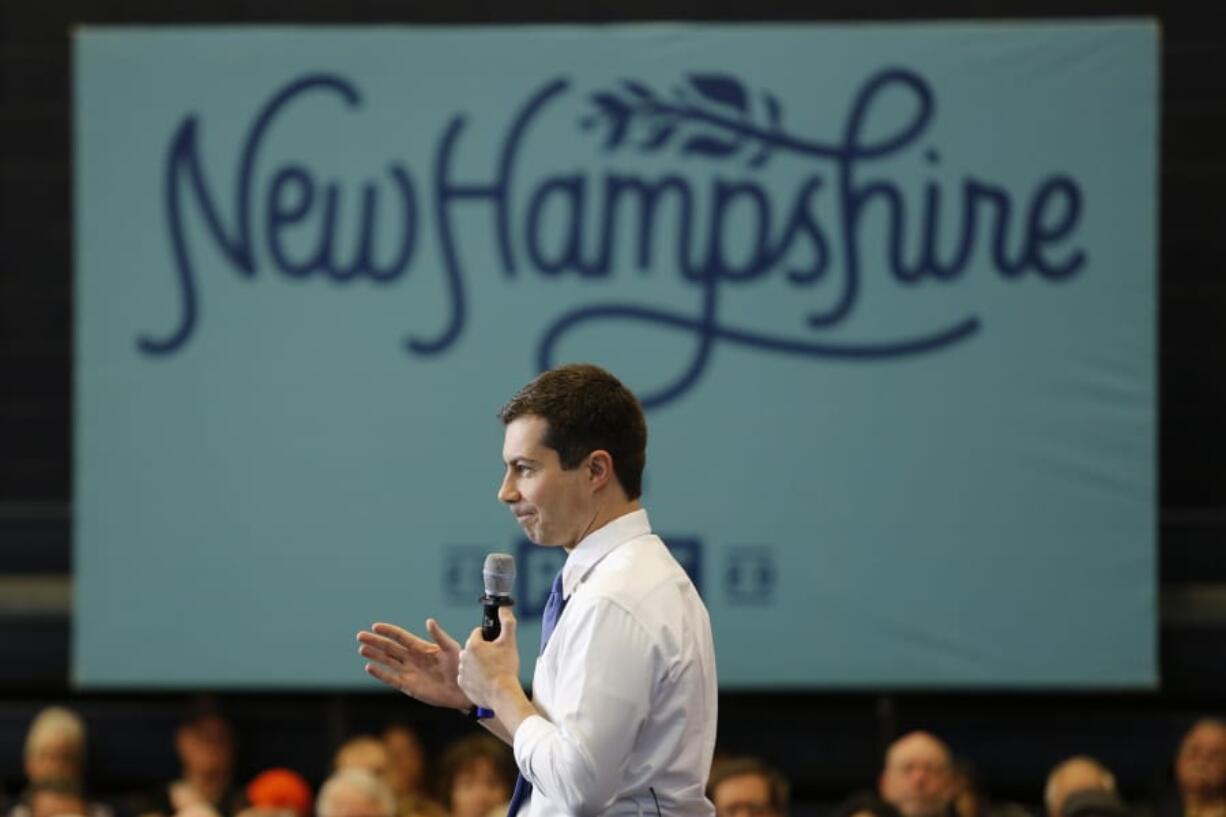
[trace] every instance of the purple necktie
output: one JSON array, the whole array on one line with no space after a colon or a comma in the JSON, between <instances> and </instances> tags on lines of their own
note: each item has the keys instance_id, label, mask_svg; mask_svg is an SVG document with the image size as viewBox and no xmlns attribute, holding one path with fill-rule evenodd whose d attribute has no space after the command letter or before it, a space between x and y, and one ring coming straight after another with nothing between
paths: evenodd
<instances>
[{"instance_id":1,"label":"purple necktie","mask_svg":"<svg viewBox=\"0 0 1226 817\"><path fill-rule=\"evenodd\" d=\"M567 603L562 590L562 572L560 569L553 582L542 616L540 647L542 654ZM517 777L512 797L509 805L507 817L515 817L532 790L532 786L521 773Z\"/></svg>"}]
</instances>

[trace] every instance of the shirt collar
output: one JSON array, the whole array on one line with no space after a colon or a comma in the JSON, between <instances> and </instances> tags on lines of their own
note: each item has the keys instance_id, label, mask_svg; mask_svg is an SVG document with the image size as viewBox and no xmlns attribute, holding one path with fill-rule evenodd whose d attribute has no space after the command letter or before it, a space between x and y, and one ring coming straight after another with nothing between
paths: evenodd
<instances>
[{"instance_id":1,"label":"shirt collar","mask_svg":"<svg viewBox=\"0 0 1226 817\"><path fill-rule=\"evenodd\" d=\"M568 599L593 567L620 545L635 538L651 533L650 524L645 509L638 509L616 518L584 537L569 554L563 568L563 597Z\"/></svg>"}]
</instances>

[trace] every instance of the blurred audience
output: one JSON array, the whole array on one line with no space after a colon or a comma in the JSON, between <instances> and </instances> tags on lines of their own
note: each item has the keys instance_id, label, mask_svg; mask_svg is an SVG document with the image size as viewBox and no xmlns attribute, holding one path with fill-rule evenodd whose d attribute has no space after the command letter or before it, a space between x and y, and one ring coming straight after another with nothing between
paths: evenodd
<instances>
[{"instance_id":1,"label":"blurred audience","mask_svg":"<svg viewBox=\"0 0 1226 817\"><path fill-rule=\"evenodd\" d=\"M878 780L878 790L882 799L893 806L905 817L946 817L950 814L954 790L951 753L946 744L931 734L923 731L914 731L899 738L887 750L882 771Z\"/></svg>"},{"instance_id":2,"label":"blurred audience","mask_svg":"<svg viewBox=\"0 0 1226 817\"><path fill-rule=\"evenodd\" d=\"M86 731L84 723L76 713L64 707L53 706L41 710L32 721L26 736L23 760L24 769L27 780L32 783L50 779L83 782L86 750Z\"/></svg>"},{"instance_id":3,"label":"blurred audience","mask_svg":"<svg viewBox=\"0 0 1226 817\"><path fill-rule=\"evenodd\" d=\"M44 778L30 784L25 801L30 817L85 817L89 810L83 791L77 782L68 778Z\"/></svg>"},{"instance_id":4,"label":"blurred audience","mask_svg":"<svg viewBox=\"0 0 1226 817\"><path fill-rule=\"evenodd\" d=\"M397 817L447 817L443 807L430 796L427 775L428 771L425 752L415 731L406 724L396 723L387 727L382 735L388 759L387 781L397 798Z\"/></svg>"},{"instance_id":5,"label":"blurred audience","mask_svg":"<svg viewBox=\"0 0 1226 817\"><path fill-rule=\"evenodd\" d=\"M982 785L973 765L964 758L955 758L951 772L951 799L953 812L956 817L1034 817L1025 807L1015 802L994 802Z\"/></svg>"},{"instance_id":6,"label":"blurred audience","mask_svg":"<svg viewBox=\"0 0 1226 817\"><path fill-rule=\"evenodd\" d=\"M952 806L956 817L987 817L989 810L989 802L972 764L963 758L955 758L952 765L950 781Z\"/></svg>"},{"instance_id":7,"label":"blurred audience","mask_svg":"<svg viewBox=\"0 0 1226 817\"><path fill-rule=\"evenodd\" d=\"M875 792L857 792L835 806L830 813L830 817L902 817L897 809L890 804L882 800Z\"/></svg>"},{"instance_id":8,"label":"blurred audience","mask_svg":"<svg viewBox=\"0 0 1226 817\"><path fill-rule=\"evenodd\" d=\"M23 757L26 786L17 803L8 811L9 817L34 817L36 808L40 817L46 817L48 810L75 808L58 813L81 814L87 817L110 817L112 811L103 804L88 802L85 797L85 766L87 739L85 724L76 713L66 707L52 706L41 710L32 721L26 735Z\"/></svg>"},{"instance_id":9,"label":"blurred audience","mask_svg":"<svg viewBox=\"0 0 1226 817\"><path fill-rule=\"evenodd\" d=\"M389 775L390 759L388 750L382 741L370 735L360 735L351 738L343 743L335 754L333 765L335 771L342 771L352 769L361 769L366 770L385 783L389 783Z\"/></svg>"},{"instance_id":10,"label":"blurred audience","mask_svg":"<svg viewBox=\"0 0 1226 817\"><path fill-rule=\"evenodd\" d=\"M180 777L157 790L140 811L147 815L154 814L166 817L178 814L192 806L203 806L223 817L235 815L246 806L245 798L232 782L236 751L236 741L233 729L229 722L217 712L205 711L188 717L177 729L174 738L174 746L180 765Z\"/></svg>"},{"instance_id":11,"label":"blurred audience","mask_svg":"<svg viewBox=\"0 0 1226 817\"><path fill-rule=\"evenodd\" d=\"M208 804L203 802L194 802L185 806L173 816L176 817L228 817L228 815L222 815L218 811Z\"/></svg>"},{"instance_id":12,"label":"blurred audience","mask_svg":"<svg viewBox=\"0 0 1226 817\"><path fill-rule=\"evenodd\" d=\"M408 725L398 723L387 726L383 731L382 738L388 759L388 782L397 798L425 794L426 767L424 751L417 735Z\"/></svg>"},{"instance_id":13,"label":"blurred audience","mask_svg":"<svg viewBox=\"0 0 1226 817\"><path fill-rule=\"evenodd\" d=\"M274 768L258 774L246 787L245 792L249 807L240 813L240 817L310 817L312 813L313 795L309 784L294 771L283 768Z\"/></svg>"},{"instance_id":14,"label":"blurred audience","mask_svg":"<svg viewBox=\"0 0 1226 817\"><path fill-rule=\"evenodd\" d=\"M389 786L381 779L367 769L352 767L336 771L321 787L316 804L316 817L395 817L395 798Z\"/></svg>"},{"instance_id":15,"label":"blurred audience","mask_svg":"<svg viewBox=\"0 0 1226 817\"><path fill-rule=\"evenodd\" d=\"M313 800L312 787L302 775L287 768L271 768L254 777L242 791L233 786L237 740L229 722L211 709L182 722L173 741L181 766L181 777L158 791L156 807L120 801L120 814L144 817L503 817L517 775L511 750L501 742L481 733L454 742L441 757L437 776L429 774L430 758L412 727L398 722L387 727L380 736L360 735L347 740L333 755L334 771ZM874 792L859 792L836 805L830 817L1031 817L1031 811L1052 817L1226 817L1226 720L1203 717L1182 736L1174 760L1175 793L1155 808L1129 809L1118 794L1115 776L1100 760L1084 755L1069 757L1050 770L1042 790L1043 802L1037 810L1011 802L992 802L968 760L954 759L946 743L927 731L913 731L897 739L887 748ZM25 786L10 809L0 803L0 814L9 817L113 817L109 807L91 803L85 791L86 727L79 715L62 706L40 711L26 731L23 758ZM761 759L716 752L706 790L718 817L791 817L790 784L786 777ZM815 804L799 804L801 814Z\"/></svg>"},{"instance_id":16,"label":"blurred audience","mask_svg":"<svg viewBox=\"0 0 1226 817\"><path fill-rule=\"evenodd\" d=\"M1065 802L1074 792L1093 791L1115 793L1115 779L1109 770L1096 759L1086 756L1073 756L1059 763L1049 773L1044 790L1044 803L1048 817L1067 817L1064 810Z\"/></svg>"},{"instance_id":17,"label":"blurred audience","mask_svg":"<svg viewBox=\"0 0 1226 817\"><path fill-rule=\"evenodd\" d=\"M1097 789L1083 789L1069 794L1062 805L1062 812L1065 817L1126 817L1128 812L1124 804L1114 792Z\"/></svg>"},{"instance_id":18,"label":"blurred audience","mask_svg":"<svg viewBox=\"0 0 1226 817\"><path fill-rule=\"evenodd\" d=\"M1174 760L1176 795L1158 809L1160 817L1226 817L1226 721L1215 718L1205 718L1196 722L1181 740Z\"/></svg>"},{"instance_id":19,"label":"blurred audience","mask_svg":"<svg viewBox=\"0 0 1226 817\"><path fill-rule=\"evenodd\" d=\"M485 735L475 735L457 741L446 750L440 764L440 798L451 817L488 817L492 811L508 803L512 792L516 775L514 760L509 748L499 740Z\"/></svg>"},{"instance_id":20,"label":"blurred audience","mask_svg":"<svg viewBox=\"0 0 1226 817\"><path fill-rule=\"evenodd\" d=\"M717 817L787 817L790 806L790 785L783 775L757 758L747 757L729 760L723 760L714 766L707 785L707 796L714 804Z\"/></svg>"}]
</instances>

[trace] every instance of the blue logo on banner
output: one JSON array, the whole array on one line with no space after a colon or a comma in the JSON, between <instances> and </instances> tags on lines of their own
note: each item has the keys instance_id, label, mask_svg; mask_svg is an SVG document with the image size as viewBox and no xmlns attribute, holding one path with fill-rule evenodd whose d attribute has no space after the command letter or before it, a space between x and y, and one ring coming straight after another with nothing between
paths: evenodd
<instances>
[{"instance_id":1,"label":"blue logo on banner","mask_svg":"<svg viewBox=\"0 0 1226 817\"><path fill-rule=\"evenodd\" d=\"M726 596L730 602L738 604L763 604L771 601L777 580L777 571L773 549L765 546L737 546L729 549L726 568L724 574L724 587Z\"/></svg>"},{"instance_id":2,"label":"blue logo on banner","mask_svg":"<svg viewBox=\"0 0 1226 817\"><path fill-rule=\"evenodd\" d=\"M178 318L168 334L143 334L136 344L145 355L172 355L193 336L200 315L196 262L187 241L186 204L193 200L217 249L244 278L258 275L262 247L272 266L289 280L325 279L335 284L389 285L410 273L425 217L433 219L442 262L444 326L431 337L414 330L404 341L413 355L432 356L448 351L463 332L468 315L468 276L458 250L466 240L489 239L507 280L515 280L526 267L544 282L566 275L595 283L647 270L661 259L674 259L676 276L695 293L695 309L673 311L651 302L596 300L561 314L543 329L537 348L537 365L549 369L565 336L592 322L617 322L664 329L696 339L690 359L665 385L639 396L649 409L684 395L702 376L719 341L779 355L875 361L929 353L967 340L982 328L977 314L960 315L922 332L858 341L815 336L843 326L861 305L866 268L861 232L867 222L884 218L887 283L901 289L957 283L975 262L1013 283L1029 274L1051 283L1067 282L1086 266L1087 253L1073 243L1084 205L1081 185L1068 175L1053 173L1036 182L1027 200L979 175L940 179L940 154L929 142L937 104L931 86L917 72L893 66L870 75L855 94L834 137L825 142L787 128L783 103L770 91L755 91L731 74L693 74L666 93L634 79L589 95L581 127L602 134L604 152L675 153L724 165L727 172L706 181L674 171L645 175L601 166L525 179L518 165L524 143L545 110L565 97L572 82L563 76L541 84L505 127L493 176L458 179L454 159L469 116L453 115L438 140L430 183L419 184L411 169L393 160L381 185L367 179L361 186L356 248L337 240L341 189L300 161L258 162L267 136L286 109L307 95L327 95L355 112L365 103L355 84L336 74L303 75L277 91L256 115L239 150L232 202L221 202L204 166L199 115L185 116L170 139L164 170L164 204L179 293ZM792 333L736 325L720 306L727 290L771 281L814 302ZM765 184L759 172L780 154L806 162L787 195ZM456 236L457 205L485 205L494 217L489 236ZM917 196L882 168L910 152L931 175ZM380 207L392 207L402 225L392 247L376 252L376 217ZM872 118L898 119L887 100L905 100L909 115L884 134L867 125ZM288 236L307 229L318 234L309 253L290 253ZM668 208L679 216L676 234L657 237L658 211ZM748 231L750 253L725 247L727 235ZM834 216L817 217L819 197ZM512 177L527 206L510 194Z\"/></svg>"},{"instance_id":3,"label":"blue logo on banner","mask_svg":"<svg viewBox=\"0 0 1226 817\"><path fill-rule=\"evenodd\" d=\"M516 616L522 619L540 619L554 578L565 562L565 552L558 548L549 548L538 546L525 539L520 539L514 550L517 568L516 597ZM701 593L702 557L702 545L698 539L662 537L675 557Z\"/></svg>"},{"instance_id":4,"label":"blue logo on banner","mask_svg":"<svg viewBox=\"0 0 1226 817\"><path fill-rule=\"evenodd\" d=\"M446 602L453 605L475 604L483 593L482 572L488 548L477 545L449 545L444 547L443 591Z\"/></svg>"},{"instance_id":5,"label":"blue logo on banner","mask_svg":"<svg viewBox=\"0 0 1226 817\"><path fill-rule=\"evenodd\" d=\"M701 595L703 587L703 550L701 542L697 538L662 537L671 552L688 575Z\"/></svg>"},{"instance_id":6,"label":"blue logo on banner","mask_svg":"<svg viewBox=\"0 0 1226 817\"><path fill-rule=\"evenodd\" d=\"M515 547L517 577L516 616L523 619L540 619L555 576L565 562L566 554L561 548L538 546L526 539L520 539Z\"/></svg>"}]
</instances>

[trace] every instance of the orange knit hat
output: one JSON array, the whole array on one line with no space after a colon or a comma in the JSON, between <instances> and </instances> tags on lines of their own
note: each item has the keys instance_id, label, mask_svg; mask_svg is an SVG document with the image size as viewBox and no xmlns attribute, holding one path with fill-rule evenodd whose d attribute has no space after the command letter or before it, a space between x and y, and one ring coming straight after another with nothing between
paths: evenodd
<instances>
[{"instance_id":1,"label":"orange knit hat","mask_svg":"<svg viewBox=\"0 0 1226 817\"><path fill-rule=\"evenodd\" d=\"M313 803L313 793L306 781L294 771L282 768L275 768L263 772L254 778L246 787L246 794L251 805L258 808L279 809L290 809L301 817L310 817Z\"/></svg>"}]
</instances>

